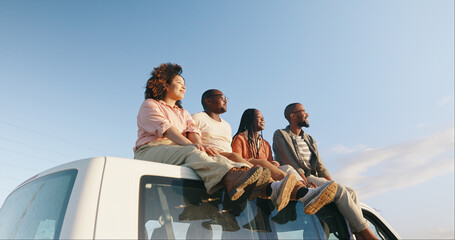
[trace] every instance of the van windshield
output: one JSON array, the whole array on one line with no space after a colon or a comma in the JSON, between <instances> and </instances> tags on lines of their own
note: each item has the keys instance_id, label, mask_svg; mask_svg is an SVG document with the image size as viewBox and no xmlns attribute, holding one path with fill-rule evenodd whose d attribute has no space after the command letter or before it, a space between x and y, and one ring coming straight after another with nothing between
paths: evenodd
<instances>
[{"instance_id":1,"label":"van windshield","mask_svg":"<svg viewBox=\"0 0 455 240\"><path fill-rule=\"evenodd\" d=\"M45 176L34 180L24 185L12 193L5 201L0 211L0 239L55 239L59 238L60 232L67 206L72 190L77 173L77 170L67 170Z\"/></svg>"},{"instance_id":2,"label":"van windshield","mask_svg":"<svg viewBox=\"0 0 455 240\"><path fill-rule=\"evenodd\" d=\"M350 235L344 220L334 206L325 206L318 214L312 215L304 214L302 203L291 201L287 207L279 212L275 210L270 200L264 199L259 199L249 202L246 195L233 203L222 190L212 195L208 195L202 181L168 178L152 176L142 176L140 186L139 231L139 239L329 239L349 239Z\"/></svg>"}]
</instances>

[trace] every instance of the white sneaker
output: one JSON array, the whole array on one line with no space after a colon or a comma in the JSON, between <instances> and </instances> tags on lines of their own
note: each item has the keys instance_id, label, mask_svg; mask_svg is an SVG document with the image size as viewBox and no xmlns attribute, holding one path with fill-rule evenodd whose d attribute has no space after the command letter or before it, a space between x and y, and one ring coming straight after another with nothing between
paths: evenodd
<instances>
[{"instance_id":1,"label":"white sneaker","mask_svg":"<svg viewBox=\"0 0 455 240\"><path fill-rule=\"evenodd\" d=\"M306 193L304 197L300 198L299 201L303 201L304 209L305 214L310 215L314 214L318 211L324 206L329 203L333 200L337 190L337 185L334 181L330 181L316 188L308 188L308 192Z\"/></svg>"},{"instance_id":2,"label":"white sneaker","mask_svg":"<svg viewBox=\"0 0 455 240\"><path fill-rule=\"evenodd\" d=\"M288 173L286 177L280 181L273 182L271 185L272 191L272 195L271 193L270 198L276 209L279 211L285 207L286 207L290 199L290 195L297 181L294 175L289 173Z\"/></svg>"}]
</instances>

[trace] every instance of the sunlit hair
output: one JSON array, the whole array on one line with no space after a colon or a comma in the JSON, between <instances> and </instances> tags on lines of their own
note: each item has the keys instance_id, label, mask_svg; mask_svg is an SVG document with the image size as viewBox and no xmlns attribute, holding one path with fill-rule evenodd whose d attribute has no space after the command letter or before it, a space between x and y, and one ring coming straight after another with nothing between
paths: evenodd
<instances>
[{"instance_id":1,"label":"sunlit hair","mask_svg":"<svg viewBox=\"0 0 455 240\"><path fill-rule=\"evenodd\" d=\"M213 94L217 91L220 91L216 89L210 89L206 91L202 94L201 101L201 103L205 111L206 107L206 103L205 100L210 97L214 95Z\"/></svg>"},{"instance_id":2,"label":"sunlit hair","mask_svg":"<svg viewBox=\"0 0 455 240\"><path fill-rule=\"evenodd\" d=\"M166 96L165 84L171 85L172 79L176 76L182 74L182 70L181 65L168 63L164 63L154 69L151 73L151 77L148 79L145 92L145 99L151 98L157 100L164 100L165 94ZM182 108L182 104L180 100L175 103L178 107Z\"/></svg>"},{"instance_id":3,"label":"sunlit hair","mask_svg":"<svg viewBox=\"0 0 455 240\"><path fill-rule=\"evenodd\" d=\"M290 121L290 114L294 112L296 108L297 105L301 103L292 103L288 105L287 105L284 111L284 115L287 120Z\"/></svg>"}]
</instances>

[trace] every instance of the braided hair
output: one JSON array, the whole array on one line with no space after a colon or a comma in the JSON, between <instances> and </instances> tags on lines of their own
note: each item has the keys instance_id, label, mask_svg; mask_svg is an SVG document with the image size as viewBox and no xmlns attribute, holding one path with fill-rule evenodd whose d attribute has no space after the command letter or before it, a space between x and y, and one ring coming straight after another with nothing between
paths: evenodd
<instances>
[{"instance_id":1,"label":"braided hair","mask_svg":"<svg viewBox=\"0 0 455 240\"><path fill-rule=\"evenodd\" d=\"M157 100L164 100L165 94L166 96L165 84L171 85L172 79L176 76L182 74L182 70L181 65L168 63L164 63L157 67L151 72L151 76L148 80L146 86L145 95L145 99L151 98ZM182 108L182 104L179 99L175 104L180 108Z\"/></svg>"},{"instance_id":2,"label":"braided hair","mask_svg":"<svg viewBox=\"0 0 455 240\"><path fill-rule=\"evenodd\" d=\"M257 109L250 108L245 110L242 115L238 130L234 137L234 138L238 135L244 133L242 132L247 131L248 137L248 144L253 157L257 157L259 153L259 149L257 146L257 139L254 139L254 137L253 133L257 131L255 128L254 123L256 117L256 113ZM262 138L262 129L259 136Z\"/></svg>"}]
</instances>

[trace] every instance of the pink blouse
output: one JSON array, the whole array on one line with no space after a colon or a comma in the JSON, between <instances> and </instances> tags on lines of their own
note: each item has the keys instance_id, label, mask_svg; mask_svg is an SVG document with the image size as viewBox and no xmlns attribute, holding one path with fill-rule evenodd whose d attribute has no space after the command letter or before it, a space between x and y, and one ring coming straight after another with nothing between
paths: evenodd
<instances>
[{"instance_id":1,"label":"pink blouse","mask_svg":"<svg viewBox=\"0 0 455 240\"><path fill-rule=\"evenodd\" d=\"M176 106L173 107L161 100L158 101L153 99L146 99L141 106L137 117L138 133L138 138L136 142L136 145L133 150L136 151L141 146L148 143L163 140L169 140L163 135L169 128L173 126L183 134L190 132L193 132L201 135L200 131L189 113L185 110Z\"/></svg>"}]
</instances>

